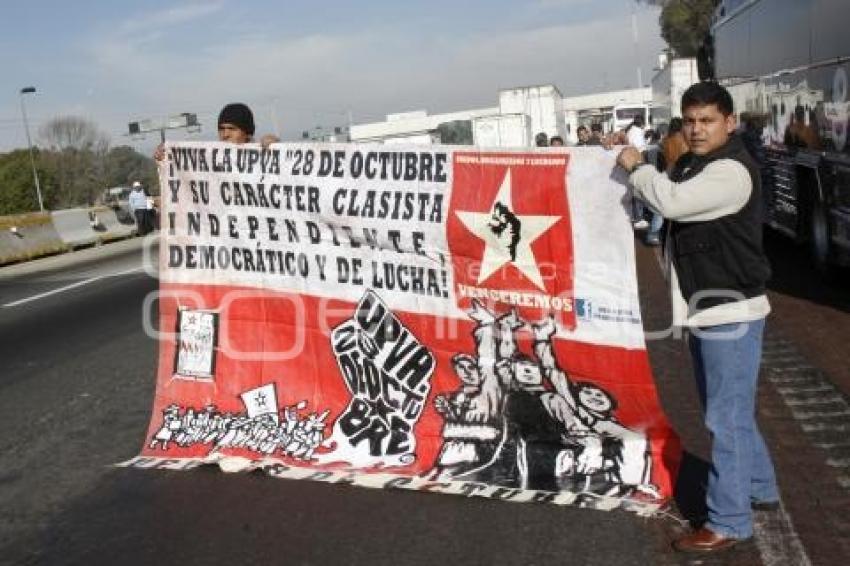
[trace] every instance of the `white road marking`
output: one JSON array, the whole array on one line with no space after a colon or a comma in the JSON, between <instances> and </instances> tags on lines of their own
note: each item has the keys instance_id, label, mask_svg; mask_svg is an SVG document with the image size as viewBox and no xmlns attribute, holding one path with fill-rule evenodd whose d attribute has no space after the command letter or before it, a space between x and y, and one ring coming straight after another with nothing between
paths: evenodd
<instances>
[{"instance_id":1,"label":"white road marking","mask_svg":"<svg viewBox=\"0 0 850 566\"><path fill-rule=\"evenodd\" d=\"M815 443L814 445L819 448L827 450L833 449L835 448L850 447L850 441L843 442L831 442Z\"/></svg>"},{"instance_id":2,"label":"white road marking","mask_svg":"<svg viewBox=\"0 0 850 566\"><path fill-rule=\"evenodd\" d=\"M791 407L800 406L808 406L832 404L844 404L844 399L840 396L837 395L833 396L809 399L791 399L785 398L785 404Z\"/></svg>"},{"instance_id":3,"label":"white road marking","mask_svg":"<svg viewBox=\"0 0 850 566\"><path fill-rule=\"evenodd\" d=\"M781 502L777 512L754 512L754 526L755 542L764 566L783 566L787 565L800 566L810 566L811 562L806 553L798 534L795 530L789 516L785 510L784 506Z\"/></svg>"},{"instance_id":4,"label":"white road marking","mask_svg":"<svg viewBox=\"0 0 850 566\"><path fill-rule=\"evenodd\" d=\"M835 391L834 387L827 385L816 385L818 386L806 387L779 387L778 390L780 394L785 395L816 393L830 391Z\"/></svg>"},{"instance_id":5,"label":"white road marking","mask_svg":"<svg viewBox=\"0 0 850 566\"><path fill-rule=\"evenodd\" d=\"M776 364L786 362L801 362L801 356L794 354L787 355L767 354L763 354L763 361L764 361L770 364Z\"/></svg>"},{"instance_id":6,"label":"white road marking","mask_svg":"<svg viewBox=\"0 0 850 566\"><path fill-rule=\"evenodd\" d=\"M100 280L111 277L116 277L142 271L143 267L138 267L115 273L109 273L93 277L80 281L55 289L8 303L1 306L4 308L8 308L31 302L57 294L93 283Z\"/></svg>"},{"instance_id":7,"label":"white road marking","mask_svg":"<svg viewBox=\"0 0 850 566\"><path fill-rule=\"evenodd\" d=\"M797 376L780 376L768 375L768 379L775 385L782 384L805 383L812 384L819 384L819 380L815 377L809 375ZM768 370L773 372L773 369Z\"/></svg>"},{"instance_id":8,"label":"white road marking","mask_svg":"<svg viewBox=\"0 0 850 566\"><path fill-rule=\"evenodd\" d=\"M833 411L792 411L792 414L795 419L804 420L808 420L818 418L829 418L846 417L850 416L850 410L844 409L845 410Z\"/></svg>"},{"instance_id":9,"label":"white road marking","mask_svg":"<svg viewBox=\"0 0 850 566\"><path fill-rule=\"evenodd\" d=\"M818 369L813 366L807 364L807 365L796 366L778 367L771 367L770 370L773 373L793 373L811 371ZM775 379L771 377L771 381L774 381ZM784 378L791 380L790 376L789 378Z\"/></svg>"},{"instance_id":10,"label":"white road marking","mask_svg":"<svg viewBox=\"0 0 850 566\"><path fill-rule=\"evenodd\" d=\"M800 423L804 432L810 433L811 432L829 431L838 432L842 432L850 430L850 426L846 424L838 424L818 423L809 425Z\"/></svg>"}]
</instances>

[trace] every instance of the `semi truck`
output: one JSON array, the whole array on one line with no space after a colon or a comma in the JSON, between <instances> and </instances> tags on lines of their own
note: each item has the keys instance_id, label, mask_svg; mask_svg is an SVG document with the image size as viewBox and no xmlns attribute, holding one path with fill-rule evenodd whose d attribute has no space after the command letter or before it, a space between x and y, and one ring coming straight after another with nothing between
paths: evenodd
<instances>
[{"instance_id":1,"label":"semi truck","mask_svg":"<svg viewBox=\"0 0 850 566\"><path fill-rule=\"evenodd\" d=\"M742 135L762 165L765 224L808 246L814 266L827 275L838 265L850 266L850 120L850 34L846 31L850 17L850 1L842 0L719 0L709 34L698 58L700 78L719 80L732 94Z\"/></svg>"},{"instance_id":2,"label":"semi truck","mask_svg":"<svg viewBox=\"0 0 850 566\"><path fill-rule=\"evenodd\" d=\"M477 117L472 120L473 144L483 147L499 147L512 148L529 147L533 145L533 137L531 119L527 114L506 114L498 115Z\"/></svg>"},{"instance_id":3,"label":"semi truck","mask_svg":"<svg viewBox=\"0 0 850 566\"><path fill-rule=\"evenodd\" d=\"M642 116L644 123L647 127L652 125L649 105L640 103L630 104L625 103L613 106L610 127L610 131L618 131L623 130L631 124L637 116Z\"/></svg>"}]
</instances>

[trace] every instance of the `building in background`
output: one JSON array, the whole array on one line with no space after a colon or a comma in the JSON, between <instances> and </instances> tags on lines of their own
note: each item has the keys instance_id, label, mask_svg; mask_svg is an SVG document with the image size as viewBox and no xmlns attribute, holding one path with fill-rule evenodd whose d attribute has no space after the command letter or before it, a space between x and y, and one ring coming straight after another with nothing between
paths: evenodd
<instances>
[{"instance_id":1,"label":"building in background","mask_svg":"<svg viewBox=\"0 0 850 566\"><path fill-rule=\"evenodd\" d=\"M388 115L386 121L351 125L350 140L355 142L408 143L429 145L444 143L475 145L486 147L528 147L533 145L534 135L542 131L550 137L557 135L572 143L576 141L576 130L579 125L602 124L605 132L615 129L617 109L642 108L648 113L652 98L652 88L630 89L568 97L563 97L555 85L538 85L503 89L498 92L498 106L432 115L423 110Z\"/></svg>"},{"instance_id":2,"label":"building in background","mask_svg":"<svg viewBox=\"0 0 850 566\"><path fill-rule=\"evenodd\" d=\"M659 70L653 77L651 82L652 96L652 102L651 115L653 127L665 131L671 119L677 117L681 118L681 98L683 94L690 86L699 81L697 60L693 58L677 58L669 59L665 53L659 56Z\"/></svg>"}]
</instances>

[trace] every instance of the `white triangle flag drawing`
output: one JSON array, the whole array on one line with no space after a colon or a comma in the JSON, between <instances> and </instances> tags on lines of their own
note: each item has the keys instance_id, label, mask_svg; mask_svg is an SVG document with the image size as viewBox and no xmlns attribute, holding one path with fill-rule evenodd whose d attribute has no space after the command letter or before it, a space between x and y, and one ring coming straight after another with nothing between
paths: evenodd
<instances>
[{"instance_id":1,"label":"white triangle flag drawing","mask_svg":"<svg viewBox=\"0 0 850 566\"><path fill-rule=\"evenodd\" d=\"M248 417L253 419L260 415L271 414L275 420L275 424L279 422L278 404L276 395L275 384L271 383L260 387L243 392L240 396L247 410Z\"/></svg>"}]
</instances>

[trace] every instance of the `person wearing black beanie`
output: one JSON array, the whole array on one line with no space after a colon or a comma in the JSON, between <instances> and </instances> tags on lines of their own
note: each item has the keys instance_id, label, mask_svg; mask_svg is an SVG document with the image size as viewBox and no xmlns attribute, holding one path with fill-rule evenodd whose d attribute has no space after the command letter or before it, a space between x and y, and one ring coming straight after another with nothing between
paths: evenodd
<instances>
[{"instance_id":1,"label":"person wearing black beanie","mask_svg":"<svg viewBox=\"0 0 850 566\"><path fill-rule=\"evenodd\" d=\"M242 103L232 103L226 105L221 111L218 118L218 128L219 140L234 143L251 143L255 130L253 114L249 107Z\"/></svg>"},{"instance_id":2,"label":"person wearing black beanie","mask_svg":"<svg viewBox=\"0 0 850 566\"><path fill-rule=\"evenodd\" d=\"M242 103L230 103L223 107L219 114L217 126L219 141L228 142L237 144L252 143L255 131L255 127L253 114L249 107ZM260 143L265 149L271 144L281 141L276 135L266 134L260 139ZM160 162L165 159L164 145L160 144L155 150L153 156L156 161Z\"/></svg>"}]
</instances>

